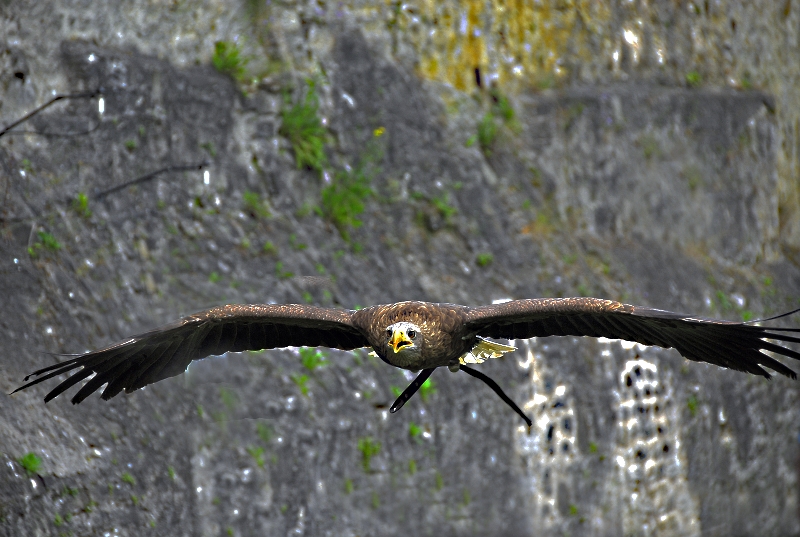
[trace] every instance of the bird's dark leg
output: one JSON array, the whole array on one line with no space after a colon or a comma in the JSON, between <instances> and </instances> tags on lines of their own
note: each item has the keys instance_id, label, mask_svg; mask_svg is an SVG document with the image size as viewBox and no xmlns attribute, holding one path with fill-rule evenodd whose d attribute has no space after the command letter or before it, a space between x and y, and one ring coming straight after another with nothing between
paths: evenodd
<instances>
[{"instance_id":1,"label":"bird's dark leg","mask_svg":"<svg viewBox=\"0 0 800 537\"><path fill-rule=\"evenodd\" d=\"M390 408L390 413L394 413L401 409L404 405L418 390L424 382L425 382L435 369L436 368L430 368L428 369L423 369L420 373L402 393L392 405Z\"/></svg>"},{"instance_id":2,"label":"bird's dark leg","mask_svg":"<svg viewBox=\"0 0 800 537\"><path fill-rule=\"evenodd\" d=\"M530 418L525 415L522 411L503 391L493 380L486 375L474 369L462 364L460 369L470 375L481 380L485 383L507 404L525 421L529 428L532 426L532 422Z\"/></svg>"}]
</instances>

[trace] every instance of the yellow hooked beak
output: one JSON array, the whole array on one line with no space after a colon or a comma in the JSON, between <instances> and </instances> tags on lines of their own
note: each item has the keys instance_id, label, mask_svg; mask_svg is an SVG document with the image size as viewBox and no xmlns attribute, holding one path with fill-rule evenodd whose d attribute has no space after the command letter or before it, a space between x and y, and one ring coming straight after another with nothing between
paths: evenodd
<instances>
[{"instance_id":1,"label":"yellow hooked beak","mask_svg":"<svg viewBox=\"0 0 800 537\"><path fill-rule=\"evenodd\" d=\"M403 347L414 344L413 343L404 330L398 329L394 330L391 338L389 344L393 349L395 353L399 352Z\"/></svg>"}]
</instances>

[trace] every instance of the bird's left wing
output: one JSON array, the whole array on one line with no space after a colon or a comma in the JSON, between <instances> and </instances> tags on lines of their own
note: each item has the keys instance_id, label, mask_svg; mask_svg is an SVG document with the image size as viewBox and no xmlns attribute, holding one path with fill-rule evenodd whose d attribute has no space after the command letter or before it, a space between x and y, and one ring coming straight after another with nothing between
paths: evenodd
<instances>
[{"instance_id":1,"label":"bird's left wing","mask_svg":"<svg viewBox=\"0 0 800 537\"><path fill-rule=\"evenodd\" d=\"M18 388L15 392L75 369L81 368L49 392L45 398L45 403L74 385L95 374L72 398L72 403L78 403L107 383L101 397L107 400L124 390L128 393L152 383L184 372L191 361L213 355L250 350L257 350L293 346L322 346L347 350L368 346L368 342L352 322L352 311L290 304L286 305L230 305L217 307L191 315L173 323L36 371L24 379L39 377Z\"/></svg>"},{"instance_id":2,"label":"bird's left wing","mask_svg":"<svg viewBox=\"0 0 800 537\"><path fill-rule=\"evenodd\" d=\"M753 324L710 319L594 298L581 297L576 298L516 300L504 303L473 308L466 314L466 327L478 336L507 339L519 339L550 336L586 336L628 340L643 344L675 349L686 358L767 377L771 376L760 366L765 366L791 378L796 378L796 372L761 351L765 350L784 356L800 360L800 353L768 340L800 343L800 338L785 333L800 332L800 329L757 326Z\"/></svg>"}]
</instances>

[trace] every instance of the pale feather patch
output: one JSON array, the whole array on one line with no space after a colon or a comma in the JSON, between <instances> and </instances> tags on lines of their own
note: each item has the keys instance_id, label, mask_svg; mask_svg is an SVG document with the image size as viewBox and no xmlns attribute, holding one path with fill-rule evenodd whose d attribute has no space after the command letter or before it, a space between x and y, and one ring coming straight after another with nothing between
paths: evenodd
<instances>
[{"instance_id":1,"label":"pale feather patch","mask_svg":"<svg viewBox=\"0 0 800 537\"><path fill-rule=\"evenodd\" d=\"M498 358L507 353L516 350L516 347L503 344L487 340L479 337L479 343L458 359L461 364L480 364L490 358Z\"/></svg>"}]
</instances>

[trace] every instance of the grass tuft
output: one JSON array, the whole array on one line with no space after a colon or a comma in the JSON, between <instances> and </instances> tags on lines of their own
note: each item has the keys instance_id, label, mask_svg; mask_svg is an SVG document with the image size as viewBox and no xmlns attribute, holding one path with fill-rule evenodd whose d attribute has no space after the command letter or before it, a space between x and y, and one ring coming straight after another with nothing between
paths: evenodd
<instances>
[{"instance_id":1,"label":"grass tuft","mask_svg":"<svg viewBox=\"0 0 800 537\"><path fill-rule=\"evenodd\" d=\"M486 156L491 155L491 148L497 136L497 131L498 131L493 114L489 111L482 119L478 125L478 130L477 135L479 144L481 149Z\"/></svg>"},{"instance_id":2,"label":"grass tuft","mask_svg":"<svg viewBox=\"0 0 800 537\"><path fill-rule=\"evenodd\" d=\"M371 185L372 179L380 170L377 164L383 157L383 149L374 141L368 144L357 165L351 170L339 170L335 172L332 181L322 189L320 213L331 221L337 229L344 240L349 242L351 229L360 227L363 223L360 216L364 211L366 200L374 194Z\"/></svg>"},{"instance_id":3,"label":"grass tuft","mask_svg":"<svg viewBox=\"0 0 800 537\"><path fill-rule=\"evenodd\" d=\"M133 486L137 483L134 477L128 472L124 472L121 476L121 480L124 482L129 484Z\"/></svg>"},{"instance_id":4,"label":"grass tuft","mask_svg":"<svg viewBox=\"0 0 800 537\"><path fill-rule=\"evenodd\" d=\"M309 376L305 374L292 374L291 377L292 381L298 386L303 396L308 396L308 388L307 384L309 379Z\"/></svg>"},{"instance_id":5,"label":"grass tuft","mask_svg":"<svg viewBox=\"0 0 800 537\"><path fill-rule=\"evenodd\" d=\"M92 213L88 208L88 198L86 194L81 191L73 201L72 206L74 211L80 216L84 218L88 218L91 217Z\"/></svg>"},{"instance_id":6,"label":"grass tuft","mask_svg":"<svg viewBox=\"0 0 800 537\"><path fill-rule=\"evenodd\" d=\"M692 72L687 73L685 77L686 82L689 87L695 88L699 87L702 83L702 77L699 72L695 71L690 71Z\"/></svg>"},{"instance_id":7,"label":"grass tuft","mask_svg":"<svg viewBox=\"0 0 800 537\"><path fill-rule=\"evenodd\" d=\"M358 440L358 449L362 454L362 464L365 472L370 472L370 464L371 458L379 453L381 448L381 444L370 437L363 437Z\"/></svg>"},{"instance_id":8,"label":"grass tuft","mask_svg":"<svg viewBox=\"0 0 800 537\"><path fill-rule=\"evenodd\" d=\"M256 428L257 434L263 443L267 444L269 443L274 433L272 427L269 425L261 423L258 423Z\"/></svg>"},{"instance_id":9,"label":"grass tuft","mask_svg":"<svg viewBox=\"0 0 800 537\"><path fill-rule=\"evenodd\" d=\"M298 169L306 168L321 172L327 161L324 149L325 142L328 134L318 115L319 100L313 80L307 80L308 87L305 97L302 102L292 104L288 92L284 96L285 105L281 112L282 124L278 133L288 139L292 146L295 156L296 164Z\"/></svg>"},{"instance_id":10,"label":"grass tuft","mask_svg":"<svg viewBox=\"0 0 800 537\"><path fill-rule=\"evenodd\" d=\"M698 400L695 395L691 395L687 401L687 407L692 417L696 416L698 408Z\"/></svg>"},{"instance_id":11,"label":"grass tuft","mask_svg":"<svg viewBox=\"0 0 800 537\"><path fill-rule=\"evenodd\" d=\"M245 212L255 219L260 218L269 218L271 214L265 201L263 201L257 193L249 191L245 191L242 196L243 200L243 207Z\"/></svg>"},{"instance_id":12,"label":"grass tuft","mask_svg":"<svg viewBox=\"0 0 800 537\"><path fill-rule=\"evenodd\" d=\"M413 422L409 422L409 434L412 438L416 438L420 436L422 433L422 427Z\"/></svg>"},{"instance_id":13,"label":"grass tuft","mask_svg":"<svg viewBox=\"0 0 800 537\"><path fill-rule=\"evenodd\" d=\"M263 468L265 464L264 457L264 448L259 446L250 446L246 448L248 453L252 456L258 467Z\"/></svg>"},{"instance_id":14,"label":"grass tuft","mask_svg":"<svg viewBox=\"0 0 800 537\"><path fill-rule=\"evenodd\" d=\"M61 249L61 245L52 234L42 231L37 232L38 240L33 245L28 248L28 252L31 257L35 258L42 249L53 251L57 251Z\"/></svg>"},{"instance_id":15,"label":"grass tuft","mask_svg":"<svg viewBox=\"0 0 800 537\"><path fill-rule=\"evenodd\" d=\"M485 267L489 265L493 262L493 254L489 253L479 253L476 258L476 263L481 267Z\"/></svg>"},{"instance_id":16,"label":"grass tuft","mask_svg":"<svg viewBox=\"0 0 800 537\"><path fill-rule=\"evenodd\" d=\"M18 459L18 462L29 475L38 474L40 470L42 461L34 452L29 452L22 457Z\"/></svg>"},{"instance_id":17,"label":"grass tuft","mask_svg":"<svg viewBox=\"0 0 800 537\"><path fill-rule=\"evenodd\" d=\"M238 404L238 398L235 392L229 388L222 386L224 387L220 387L219 392L220 398L224 406L229 410L233 410Z\"/></svg>"},{"instance_id":18,"label":"grass tuft","mask_svg":"<svg viewBox=\"0 0 800 537\"><path fill-rule=\"evenodd\" d=\"M284 280L294 277L294 273L285 269L283 262L277 261L275 265L275 272L277 277Z\"/></svg>"},{"instance_id":19,"label":"grass tuft","mask_svg":"<svg viewBox=\"0 0 800 537\"><path fill-rule=\"evenodd\" d=\"M249 60L241 56L241 51L236 43L225 41L217 41L215 44L214 53L212 57L212 63L215 68L222 73L230 76L234 79L240 82L244 80L246 72L245 67Z\"/></svg>"},{"instance_id":20,"label":"grass tuft","mask_svg":"<svg viewBox=\"0 0 800 537\"><path fill-rule=\"evenodd\" d=\"M328 364L326 357L327 355L315 348L303 347L299 349L299 351L301 358L302 365L310 371L314 371L316 368L324 366Z\"/></svg>"}]
</instances>

